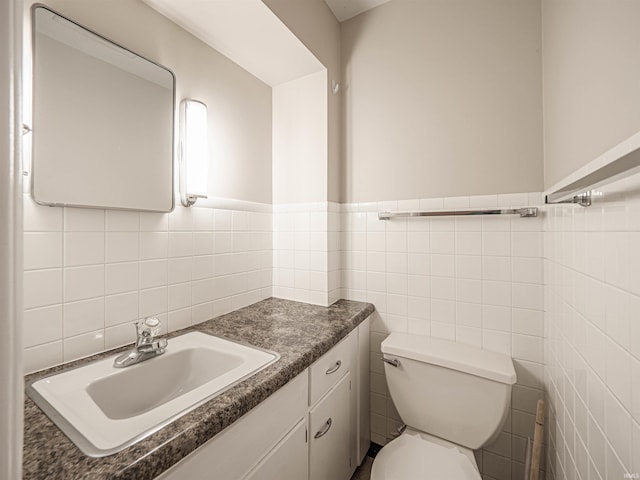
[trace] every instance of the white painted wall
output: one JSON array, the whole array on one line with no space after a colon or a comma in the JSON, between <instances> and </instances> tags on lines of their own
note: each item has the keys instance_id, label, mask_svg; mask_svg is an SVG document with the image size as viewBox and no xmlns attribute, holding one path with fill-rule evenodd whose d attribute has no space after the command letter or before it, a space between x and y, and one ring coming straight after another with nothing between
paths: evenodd
<instances>
[{"instance_id":1,"label":"white painted wall","mask_svg":"<svg viewBox=\"0 0 640 480\"><path fill-rule=\"evenodd\" d=\"M22 243L21 239L22 217L21 192L21 129L22 119L20 106L21 86L21 33L22 1L10 0L0 3L0 63L5 73L0 76L0 111L4 112L0 119L0 176L0 332L0 404L0 480L13 480L21 478L23 415L22 338Z\"/></svg>"},{"instance_id":2,"label":"white painted wall","mask_svg":"<svg viewBox=\"0 0 640 480\"><path fill-rule=\"evenodd\" d=\"M446 196L492 194L542 190L542 148L540 3L532 0L468 0L428 1L394 0L342 23L342 52L344 124L342 201L346 203Z\"/></svg>"},{"instance_id":3,"label":"white painted wall","mask_svg":"<svg viewBox=\"0 0 640 480\"><path fill-rule=\"evenodd\" d=\"M637 20L640 16L640 2L627 0L585 1L575 0L566 1L542 0L543 55L545 174L546 189L640 130L640 56L638 52L640 33L637 27Z\"/></svg>"}]
</instances>

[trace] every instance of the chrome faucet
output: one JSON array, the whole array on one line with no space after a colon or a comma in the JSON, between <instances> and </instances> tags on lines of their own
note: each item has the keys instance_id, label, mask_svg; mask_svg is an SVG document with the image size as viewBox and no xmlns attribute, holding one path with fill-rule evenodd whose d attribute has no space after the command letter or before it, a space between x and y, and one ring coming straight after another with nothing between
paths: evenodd
<instances>
[{"instance_id":1,"label":"chrome faucet","mask_svg":"<svg viewBox=\"0 0 640 480\"><path fill-rule=\"evenodd\" d=\"M118 368L122 368L139 363L164 353L168 343L167 339L158 339L154 338L160 333L160 321L154 317L148 317L135 323L137 338L134 348L118 356L114 361L114 367Z\"/></svg>"}]
</instances>

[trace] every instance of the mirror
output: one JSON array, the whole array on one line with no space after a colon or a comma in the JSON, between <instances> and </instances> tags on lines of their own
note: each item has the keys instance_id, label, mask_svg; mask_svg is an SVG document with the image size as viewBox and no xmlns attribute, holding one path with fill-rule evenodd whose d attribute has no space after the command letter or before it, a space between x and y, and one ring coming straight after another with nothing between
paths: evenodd
<instances>
[{"instance_id":1,"label":"mirror","mask_svg":"<svg viewBox=\"0 0 640 480\"><path fill-rule=\"evenodd\" d=\"M73 206L167 212L174 208L173 176L175 80L172 72L88 30L45 7L37 5L33 9L33 96L32 196L38 204L56 206Z\"/></svg>"}]
</instances>

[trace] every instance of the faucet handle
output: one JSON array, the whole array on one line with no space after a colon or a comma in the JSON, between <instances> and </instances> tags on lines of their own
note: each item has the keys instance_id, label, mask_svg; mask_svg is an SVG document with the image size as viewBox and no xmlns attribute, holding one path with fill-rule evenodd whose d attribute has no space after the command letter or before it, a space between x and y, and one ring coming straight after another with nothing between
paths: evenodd
<instances>
[{"instance_id":1,"label":"faucet handle","mask_svg":"<svg viewBox=\"0 0 640 480\"><path fill-rule=\"evenodd\" d=\"M139 320L136 324L135 323L137 332L138 338L142 338L149 339L153 338L159 335L161 327L160 322L156 317L147 317L143 320Z\"/></svg>"}]
</instances>

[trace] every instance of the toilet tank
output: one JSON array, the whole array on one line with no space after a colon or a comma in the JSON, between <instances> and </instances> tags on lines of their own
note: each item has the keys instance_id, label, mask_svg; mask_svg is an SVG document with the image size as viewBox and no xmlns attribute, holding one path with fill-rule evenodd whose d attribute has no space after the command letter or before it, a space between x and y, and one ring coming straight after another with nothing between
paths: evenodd
<instances>
[{"instance_id":1,"label":"toilet tank","mask_svg":"<svg viewBox=\"0 0 640 480\"><path fill-rule=\"evenodd\" d=\"M472 449L480 448L493 440L500 432L509 410L512 385L517 381L512 360L509 356L442 339L394 332L383 341L381 347L385 364L386 379L391 396L403 422L410 427ZM389 363L393 361L397 359L397 367Z\"/></svg>"}]
</instances>

